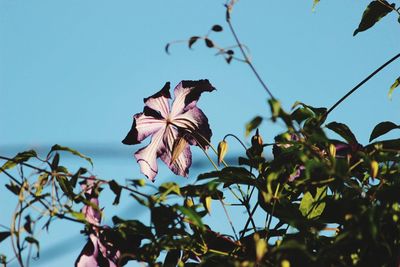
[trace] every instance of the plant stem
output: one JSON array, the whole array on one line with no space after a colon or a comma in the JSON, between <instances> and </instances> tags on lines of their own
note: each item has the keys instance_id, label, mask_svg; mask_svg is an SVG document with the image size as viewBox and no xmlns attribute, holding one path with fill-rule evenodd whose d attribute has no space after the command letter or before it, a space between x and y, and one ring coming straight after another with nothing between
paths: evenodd
<instances>
[{"instance_id":1,"label":"plant stem","mask_svg":"<svg viewBox=\"0 0 400 267\"><path fill-rule=\"evenodd\" d=\"M227 4L226 7L229 14L228 16L227 14L226 20L237 44L244 58L246 63L248 64L251 69L262 86L272 99L274 100L275 98L271 92L258 73L254 66L251 62L250 59L245 51L244 52L243 46L240 41L235 31L231 22L230 16L230 12L231 6Z\"/></svg>"},{"instance_id":2,"label":"plant stem","mask_svg":"<svg viewBox=\"0 0 400 267\"><path fill-rule=\"evenodd\" d=\"M324 121L329 114L330 113L340 104L347 98L352 94L370 79L378 73L387 66L400 57L400 53L399 53L386 62L381 66L374 71L368 76L353 88L346 94L340 99L326 112L324 116L322 116L321 121Z\"/></svg>"},{"instance_id":3,"label":"plant stem","mask_svg":"<svg viewBox=\"0 0 400 267\"><path fill-rule=\"evenodd\" d=\"M254 214L259 204L258 202L257 202L250 214L250 215L247 221L243 230L242 231L240 238L244 238L243 237L245 234L248 228L250 222L253 220L252 217Z\"/></svg>"}]
</instances>

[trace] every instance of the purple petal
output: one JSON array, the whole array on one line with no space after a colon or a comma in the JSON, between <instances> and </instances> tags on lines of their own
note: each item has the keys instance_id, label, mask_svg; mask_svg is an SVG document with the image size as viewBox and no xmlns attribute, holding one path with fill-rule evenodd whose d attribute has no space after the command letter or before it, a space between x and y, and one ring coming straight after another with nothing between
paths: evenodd
<instances>
[{"instance_id":1,"label":"purple petal","mask_svg":"<svg viewBox=\"0 0 400 267\"><path fill-rule=\"evenodd\" d=\"M97 259L98 255L98 249L97 238L94 234L90 234L89 239L75 262L75 267L99 267Z\"/></svg>"},{"instance_id":2,"label":"purple petal","mask_svg":"<svg viewBox=\"0 0 400 267\"><path fill-rule=\"evenodd\" d=\"M158 168L156 160L163 152L165 149L163 142L163 136L164 130L160 129L155 133L153 134L152 139L149 145L139 150L135 153L135 157L140 166L142 173L146 176L153 182L155 177L158 172Z\"/></svg>"},{"instance_id":3,"label":"purple petal","mask_svg":"<svg viewBox=\"0 0 400 267\"><path fill-rule=\"evenodd\" d=\"M148 108L145 112L136 114L134 116L133 124L131 129L125 138L122 142L127 145L132 145L137 144L144 140L148 136L160 130L166 124L164 120L160 118L155 118L151 112Z\"/></svg>"},{"instance_id":4,"label":"purple petal","mask_svg":"<svg viewBox=\"0 0 400 267\"><path fill-rule=\"evenodd\" d=\"M164 151L160 156L161 158L170 169L174 173L183 177L187 177L189 173L189 168L192 163L192 157L189 144L186 145L182 152L175 161L171 163L172 154L172 150L174 143L178 138L179 134L177 129L171 126L166 129L164 137L164 145L166 149Z\"/></svg>"},{"instance_id":5,"label":"purple petal","mask_svg":"<svg viewBox=\"0 0 400 267\"><path fill-rule=\"evenodd\" d=\"M85 216L85 219L90 223L94 225L99 225L101 220L101 212L91 206L87 205L86 205L82 208L82 212ZM91 198L90 201L92 203L98 207L99 206L99 202L98 198Z\"/></svg>"},{"instance_id":6,"label":"purple petal","mask_svg":"<svg viewBox=\"0 0 400 267\"><path fill-rule=\"evenodd\" d=\"M201 94L206 91L210 92L216 89L210 84L208 80L200 80L198 81L183 81L176 86L174 90L175 99L172 105L170 117L174 118L177 115L183 113L188 110L195 106Z\"/></svg>"},{"instance_id":7,"label":"purple petal","mask_svg":"<svg viewBox=\"0 0 400 267\"><path fill-rule=\"evenodd\" d=\"M289 176L288 180L289 182L293 182L293 181L301 176L303 170L304 172L305 168L303 165L301 165L295 169L297 170Z\"/></svg>"},{"instance_id":8,"label":"purple petal","mask_svg":"<svg viewBox=\"0 0 400 267\"><path fill-rule=\"evenodd\" d=\"M168 81L161 90L155 94L149 97L144 99L144 103L150 108L157 111L165 118L167 117L170 111L169 102L170 97L171 99L170 92L170 84Z\"/></svg>"},{"instance_id":9,"label":"purple petal","mask_svg":"<svg viewBox=\"0 0 400 267\"><path fill-rule=\"evenodd\" d=\"M207 148L211 138L212 132L209 125L208 120L204 113L198 108L195 106L184 113L176 116L173 121L174 125L175 125L182 129L187 129L189 133L185 137L191 145L198 145L204 148Z\"/></svg>"}]
</instances>

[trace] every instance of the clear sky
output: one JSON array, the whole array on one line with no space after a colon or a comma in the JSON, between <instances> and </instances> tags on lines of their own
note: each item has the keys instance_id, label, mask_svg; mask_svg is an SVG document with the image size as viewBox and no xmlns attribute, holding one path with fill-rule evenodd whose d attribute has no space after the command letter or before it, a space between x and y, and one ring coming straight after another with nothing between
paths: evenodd
<instances>
[{"instance_id":1,"label":"clear sky","mask_svg":"<svg viewBox=\"0 0 400 267\"><path fill-rule=\"evenodd\" d=\"M247 66L237 61L228 66L223 59L199 42L190 51L185 44L176 44L170 48L171 56L164 53L164 46L168 42L206 33L213 24L221 24L225 30L221 33L215 33L210 37L222 46L230 46L235 43L224 21L223 0L205 0L201 1L181 0L135 1L74 0L68 1L40 0L32 1L0 0L0 110L1 114L0 137L0 154L13 154L15 148L48 147L55 143L82 148L83 152L89 152L95 161L94 173L100 176L142 177L131 154L139 148L123 146L121 142L131 125L132 115L143 110L143 99L157 91L169 80L173 86L183 79L209 79L218 90L202 96L199 105L207 115L214 134L212 139L215 144L228 132L244 138L244 124L256 115L268 116L267 96ZM388 15L371 30L352 36L369 1L322 1L312 13L312 1L289 0L285 1L242 1L235 6L232 19L241 40L250 48L255 66L276 97L288 108L297 100L316 106L329 106L376 68L400 51L400 26L394 13ZM391 102L387 97L388 89L400 72L400 60L384 70L331 114L329 121L336 120L347 123L360 138L360 142L365 144L374 125L385 119L399 124L400 92L395 92ZM47 263L35 262L39 266L71 266L76 250ZM271 141L281 128L265 122L261 129L266 142ZM51 243L59 233L55 231L44 237L42 247L46 248L46 237ZM157 183L161 183L165 177L171 177L171 173L165 169L159 174ZM9 216L1 212L0 223L8 222ZM0 193L3 204L8 193ZM232 144L232 151L239 151L239 146ZM196 153L195 159L202 160L201 153ZM207 166L197 171L208 171L211 167Z\"/></svg>"}]
</instances>

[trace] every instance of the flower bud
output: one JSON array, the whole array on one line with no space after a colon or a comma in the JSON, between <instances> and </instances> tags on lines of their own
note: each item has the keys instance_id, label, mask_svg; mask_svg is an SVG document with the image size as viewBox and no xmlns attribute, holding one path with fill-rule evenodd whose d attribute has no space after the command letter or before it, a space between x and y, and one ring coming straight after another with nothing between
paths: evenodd
<instances>
[{"instance_id":1,"label":"flower bud","mask_svg":"<svg viewBox=\"0 0 400 267\"><path fill-rule=\"evenodd\" d=\"M252 138L251 141L253 147L260 147L261 145L261 148L263 144L263 140L262 138L259 134L259 130L257 128L256 133Z\"/></svg>"},{"instance_id":2,"label":"flower bud","mask_svg":"<svg viewBox=\"0 0 400 267\"><path fill-rule=\"evenodd\" d=\"M222 141L218 144L218 165L223 161L226 154L228 150L228 143L224 140Z\"/></svg>"},{"instance_id":3,"label":"flower bud","mask_svg":"<svg viewBox=\"0 0 400 267\"><path fill-rule=\"evenodd\" d=\"M378 174L379 169L379 165L377 161L373 160L372 162L371 160L371 172L370 174L372 178L376 178Z\"/></svg>"},{"instance_id":4,"label":"flower bud","mask_svg":"<svg viewBox=\"0 0 400 267\"><path fill-rule=\"evenodd\" d=\"M332 157L336 157L336 146L332 144L330 144L329 147L329 152Z\"/></svg>"},{"instance_id":5,"label":"flower bud","mask_svg":"<svg viewBox=\"0 0 400 267\"><path fill-rule=\"evenodd\" d=\"M191 198L186 198L184 201L184 205L185 207L189 207L189 208L193 206L194 204Z\"/></svg>"},{"instance_id":6,"label":"flower bud","mask_svg":"<svg viewBox=\"0 0 400 267\"><path fill-rule=\"evenodd\" d=\"M256 133L252 138L251 140L252 146L250 149L253 155L256 156L261 156L261 155L263 151L263 140L261 136L259 134L259 130L257 129Z\"/></svg>"}]
</instances>

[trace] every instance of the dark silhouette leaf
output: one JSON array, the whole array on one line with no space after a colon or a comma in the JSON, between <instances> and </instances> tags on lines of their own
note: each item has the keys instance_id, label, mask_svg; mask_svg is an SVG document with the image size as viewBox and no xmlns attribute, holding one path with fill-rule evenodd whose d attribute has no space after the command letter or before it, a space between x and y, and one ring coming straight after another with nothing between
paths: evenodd
<instances>
[{"instance_id":1,"label":"dark silhouette leaf","mask_svg":"<svg viewBox=\"0 0 400 267\"><path fill-rule=\"evenodd\" d=\"M328 124L327 123L326 127L331 130L338 134L350 144L358 144L358 142L356 138L352 132L348 127L347 125L340 123L334 122L332 122Z\"/></svg>"},{"instance_id":2,"label":"dark silhouette leaf","mask_svg":"<svg viewBox=\"0 0 400 267\"><path fill-rule=\"evenodd\" d=\"M0 232L0 243L12 234L8 231L4 231L6 232Z\"/></svg>"},{"instance_id":3,"label":"dark silhouette leaf","mask_svg":"<svg viewBox=\"0 0 400 267\"><path fill-rule=\"evenodd\" d=\"M36 257L39 257L39 251L40 247L39 245L39 241L34 238L35 237L29 236L25 238L25 242L26 240L27 242L36 246L37 252Z\"/></svg>"},{"instance_id":4,"label":"dark silhouette leaf","mask_svg":"<svg viewBox=\"0 0 400 267\"><path fill-rule=\"evenodd\" d=\"M179 250L170 250L167 254L166 258L165 258L163 266L166 267L173 267L177 266L179 259L181 255L181 251Z\"/></svg>"},{"instance_id":5,"label":"dark silhouette leaf","mask_svg":"<svg viewBox=\"0 0 400 267\"><path fill-rule=\"evenodd\" d=\"M360 23L357 29L354 31L353 36L354 36L358 33L366 30L372 27L373 26L381 19L393 10L394 6L394 4L389 4L387 1L383 0L375 0L370 3L367 7L362 16L362 18Z\"/></svg>"},{"instance_id":6,"label":"dark silhouette leaf","mask_svg":"<svg viewBox=\"0 0 400 267\"><path fill-rule=\"evenodd\" d=\"M164 49L165 49L165 51L169 56L170 52L169 51L170 43L167 43Z\"/></svg>"},{"instance_id":7,"label":"dark silhouette leaf","mask_svg":"<svg viewBox=\"0 0 400 267\"><path fill-rule=\"evenodd\" d=\"M215 47L214 46L214 45L213 41L208 38L206 38L205 41L206 46L209 48Z\"/></svg>"},{"instance_id":8,"label":"dark silhouette leaf","mask_svg":"<svg viewBox=\"0 0 400 267\"><path fill-rule=\"evenodd\" d=\"M112 180L108 183L111 190L112 190L115 195L115 198L113 202L113 205L115 205L119 204L121 194L122 190L121 186L114 180Z\"/></svg>"},{"instance_id":9,"label":"dark silhouette leaf","mask_svg":"<svg viewBox=\"0 0 400 267\"><path fill-rule=\"evenodd\" d=\"M400 129L400 126L388 121L384 121L386 122L382 122L375 126L370 136L369 142L370 140L370 142L374 139L380 136L385 134L394 129Z\"/></svg>"},{"instance_id":10,"label":"dark silhouette leaf","mask_svg":"<svg viewBox=\"0 0 400 267\"><path fill-rule=\"evenodd\" d=\"M188 42L188 45L190 49L191 49L193 45L200 37L196 36L192 36L192 38L191 36Z\"/></svg>"},{"instance_id":11,"label":"dark silhouette leaf","mask_svg":"<svg viewBox=\"0 0 400 267\"><path fill-rule=\"evenodd\" d=\"M218 25L214 25L212 28L212 30L216 32L220 32L224 30L223 29L222 26Z\"/></svg>"}]
</instances>

